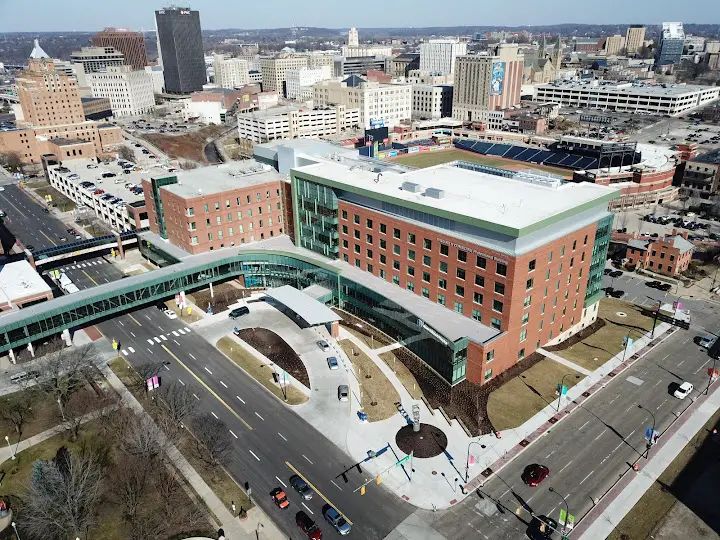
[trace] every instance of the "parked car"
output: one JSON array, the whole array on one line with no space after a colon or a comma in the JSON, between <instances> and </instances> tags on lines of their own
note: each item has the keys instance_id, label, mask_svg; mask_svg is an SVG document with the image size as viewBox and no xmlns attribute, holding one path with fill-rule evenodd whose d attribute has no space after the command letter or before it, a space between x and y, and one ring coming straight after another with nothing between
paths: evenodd
<instances>
[{"instance_id":1,"label":"parked car","mask_svg":"<svg viewBox=\"0 0 720 540\"><path fill-rule=\"evenodd\" d=\"M604 275L609 275L612 271L613 273L613 270L609 268L605 268L604 271Z\"/></svg>"},{"instance_id":2,"label":"parked car","mask_svg":"<svg viewBox=\"0 0 720 540\"><path fill-rule=\"evenodd\" d=\"M168 308L166 308L163 312L168 318L172 320L177 319L177 314L175 311Z\"/></svg>"},{"instance_id":3,"label":"parked car","mask_svg":"<svg viewBox=\"0 0 720 540\"><path fill-rule=\"evenodd\" d=\"M234 320L241 316L249 314L249 308L246 306L241 306L230 311L229 316L230 319Z\"/></svg>"},{"instance_id":4,"label":"parked car","mask_svg":"<svg viewBox=\"0 0 720 540\"><path fill-rule=\"evenodd\" d=\"M674 391L673 396L679 399L683 399L688 396L693 389L694 388L692 384L686 381L685 381Z\"/></svg>"},{"instance_id":5,"label":"parked car","mask_svg":"<svg viewBox=\"0 0 720 540\"><path fill-rule=\"evenodd\" d=\"M614 290L608 294L610 295L608 296L619 299L625 296L625 292L621 290Z\"/></svg>"},{"instance_id":6,"label":"parked car","mask_svg":"<svg viewBox=\"0 0 720 540\"><path fill-rule=\"evenodd\" d=\"M521 476L524 483L532 487L535 487L540 484L543 480L549 476L550 472L549 467L535 463L527 466L524 470Z\"/></svg>"},{"instance_id":7,"label":"parked car","mask_svg":"<svg viewBox=\"0 0 720 540\"><path fill-rule=\"evenodd\" d=\"M331 506L327 506L323 512L323 516L328 524L330 524L340 535L344 536L349 534L352 527L338 511Z\"/></svg>"},{"instance_id":8,"label":"parked car","mask_svg":"<svg viewBox=\"0 0 720 540\"><path fill-rule=\"evenodd\" d=\"M314 494L313 491L307 483L301 477L297 475L293 475L289 480L291 485L296 492L301 495L304 500L308 500L312 499Z\"/></svg>"},{"instance_id":9,"label":"parked car","mask_svg":"<svg viewBox=\"0 0 720 540\"><path fill-rule=\"evenodd\" d=\"M711 335L707 335L699 340L698 345L706 349L709 349L714 344L717 339L715 336Z\"/></svg>"},{"instance_id":10,"label":"parked car","mask_svg":"<svg viewBox=\"0 0 720 540\"><path fill-rule=\"evenodd\" d=\"M611 277L614 278L621 277L623 274L623 272L619 270L615 270L609 273L610 278Z\"/></svg>"},{"instance_id":11,"label":"parked car","mask_svg":"<svg viewBox=\"0 0 720 540\"><path fill-rule=\"evenodd\" d=\"M348 401L349 399L349 389L348 385L339 385L338 388L338 400L341 401Z\"/></svg>"},{"instance_id":12,"label":"parked car","mask_svg":"<svg viewBox=\"0 0 720 540\"><path fill-rule=\"evenodd\" d=\"M663 284L659 281L655 280L653 281L648 281L644 284L647 286L651 288L657 288Z\"/></svg>"},{"instance_id":13,"label":"parked car","mask_svg":"<svg viewBox=\"0 0 720 540\"><path fill-rule=\"evenodd\" d=\"M321 341L317 341L317 344L320 349L324 352L328 352L330 349L330 347L328 343L324 340L319 340Z\"/></svg>"},{"instance_id":14,"label":"parked car","mask_svg":"<svg viewBox=\"0 0 720 540\"><path fill-rule=\"evenodd\" d=\"M327 359L327 363L330 370L337 370L339 367L338 362L336 357L328 357Z\"/></svg>"}]
</instances>

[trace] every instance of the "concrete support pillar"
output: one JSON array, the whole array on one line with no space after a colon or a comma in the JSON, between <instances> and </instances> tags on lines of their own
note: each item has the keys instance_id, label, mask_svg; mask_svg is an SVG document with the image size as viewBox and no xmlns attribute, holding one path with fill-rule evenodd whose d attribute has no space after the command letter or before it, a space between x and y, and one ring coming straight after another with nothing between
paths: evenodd
<instances>
[{"instance_id":1,"label":"concrete support pillar","mask_svg":"<svg viewBox=\"0 0 720 540\"><path fill-rule=\"evenodd\" d=\"M68 347L72 346L72 339L70 333L68 329L63 330L63 331L61 335L63 339Z\"/></svg>"},{"instance_id":2,"label":"concrete support pillar","mask_svg":"<svg viewBox=\"0 0 720 540\"><path fill-rule=\"evenodd\" d=\"M8 351L8 355L12 363L15 364L17 363L13 349L9 349Z\"/></svg>"},{"instance_id":3,"label":"concrete support pillar","mask_svg":"<svg viewBox=\"0 0 720 540\"><path fill-rule=\"evenodd\" d=\"M30 343L32 342L28 343L27 348L33 358L35 357L34 349L32 343Z\"/></svg>"},{"instance_id":4,"label":"concrete support pillar","mask_svg":"<svg viewBox=\"0 0 720 540\"><path fill-rule=\"evenodd\" d=\"M214 297L214 292L212 282L210 282L209 287L211 298L212 300Z\"/></svg>"},{"instance_id":5,"label":"concrete support pillar","mask_svg":"<svg viewBox=\"0 0 720 540\"><path fill-rule=\"evenodd\" d=\"M28 261L35 270L37 270L33 254L29 250L25 249L25 254Z\"/></svg>"},{"instance_id":6,"label":"concrete support pillar","mask_svg":"<svg viewBox=\"0 0 720 540\"><path fill-rule=\"evenodd\" d=\"M115 231L113 231L114 236L115 234L117 246L117 251L120 257L120 258L124 259L124 250L121 238L119 233Z\"/></svg>"},{"instance_id":7,"label":"concrete support pillar","mask_svg":"<svg viewBox=\"0 0 720 540\"><path fill-rule=\"evenodd\" d=\"M338 338L339 336L339 321L332 321L330 325L330 332L332 337L334 338Z\"/></svg>"}]
</instances>

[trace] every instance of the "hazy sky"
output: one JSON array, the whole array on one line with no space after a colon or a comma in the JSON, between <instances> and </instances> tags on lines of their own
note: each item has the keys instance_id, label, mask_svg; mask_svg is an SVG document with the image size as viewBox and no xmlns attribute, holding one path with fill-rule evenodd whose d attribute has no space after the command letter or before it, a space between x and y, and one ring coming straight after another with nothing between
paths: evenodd
<instances>
[{"instance_id":1,"label":"hazy sky","mask_svg":"<svg viewBox=\"0 0 720 540\"><path fill-rule=\"evenodd\" d=\"M201 12L201 22L204 29L233 28L271 28L292 26L346 27L439 26L472 25L536 25L558 23L658 23L664 20L705 23L720 23L718 0L695 0L688 2L669 0L453 0L446 2L440 0L372 0L350 1L326 0L196 0L189 5ZM95 31L107 26L154 29L153 11L171 3L156 3L144 0L0 0L0 32L23 31ZM189 3L176 0L177 5Z\"/></svg>"}]
</instances>

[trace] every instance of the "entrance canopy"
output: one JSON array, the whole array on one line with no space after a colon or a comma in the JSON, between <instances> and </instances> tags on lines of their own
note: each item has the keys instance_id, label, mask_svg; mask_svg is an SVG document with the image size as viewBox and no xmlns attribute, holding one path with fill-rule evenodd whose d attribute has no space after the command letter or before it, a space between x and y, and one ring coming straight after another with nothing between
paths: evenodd
<instances>
[{"instance_id":1,"label":"entrance canopy","mask_svg":"<svg viewBox=\"0 0 720 540\"><path fill-rule=\"evenodd\" d=\"M282 304L301 318L310 326L318 326L341 320L342 318L324 304L316 300L307 294L289 285L286 285L266 291L266 295L278 302Z\"/></svg>"}]
</instances>

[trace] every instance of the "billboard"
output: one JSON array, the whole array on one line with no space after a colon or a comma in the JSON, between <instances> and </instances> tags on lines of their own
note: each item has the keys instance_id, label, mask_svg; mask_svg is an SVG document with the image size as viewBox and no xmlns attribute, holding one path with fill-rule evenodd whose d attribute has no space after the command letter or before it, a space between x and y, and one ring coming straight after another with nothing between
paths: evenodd
<instances>
[{"instance_id":1,"label":"billboard","mask_svg":"<svg viewBox=\"0 0 720 540\"><path fill-rule=\"evenodd\" d=\"M505 62L493 62L492 67L490 85L491 86L490 91L490 96L498 96L502 95L503 91L505 71Z\"/></svg>"}]
</instances>

